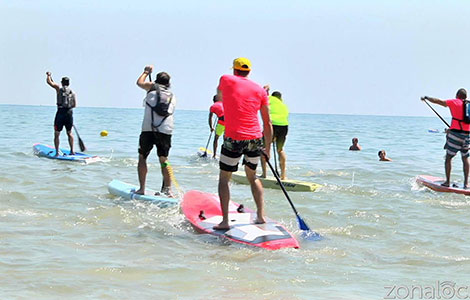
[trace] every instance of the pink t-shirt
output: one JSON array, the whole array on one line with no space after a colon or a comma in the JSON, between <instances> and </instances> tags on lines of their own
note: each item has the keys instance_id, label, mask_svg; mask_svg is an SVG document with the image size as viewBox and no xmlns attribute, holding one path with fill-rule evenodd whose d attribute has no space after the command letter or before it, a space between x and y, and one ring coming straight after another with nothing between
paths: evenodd
<instances>
[{"instance_id":1,"label":"pink t-shirt","mask_svg":"<svg viewBox=\"0 0 470 300\"><path fill-rule=\"evenodd\" d=\"M218 122L218 124L224 125L225 124L224 119L224 109L222 101L217 101L210 107L210 111L211 113L215 113L219 119ZM221 119L222 117L222 121Z\"/></svg>"},{"instance_id":2,"label":"pink t-shirt","mask_svg":"<svg viewBox=\"0 0 470 300\"><path fill-rule=\"evenodd\" d=\"M269 105L269 101L265 90L258 84L245 77L233 75L223 75L220 79L218 88L222 93L222 97L225 117L225 136L229 137L235 140L248 140L260 138L263 136L262 130L259 121L258 113L263 105Z\"/></svg>"},{"instance_id":3,"label":"pink t-shirt","mask_svg":"<svg viewBox=\"0 0 470 300\"><path fill-rule=\"evenodd\" d=\"M463 123L463 101L459 99L449 99L451 100L446 100L446 103L449 108L451 112L452 117L453 117L450 129L462 130L466 131L470 131L470 124ZM462 121L459 122L458 120L462 120Z\"/></svg>"}]
</instances>

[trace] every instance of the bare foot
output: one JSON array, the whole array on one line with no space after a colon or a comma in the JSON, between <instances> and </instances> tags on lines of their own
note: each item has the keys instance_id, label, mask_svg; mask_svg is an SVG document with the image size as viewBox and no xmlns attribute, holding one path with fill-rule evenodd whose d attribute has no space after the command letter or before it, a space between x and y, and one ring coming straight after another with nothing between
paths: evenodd
<instances>
[{"instance_id":1,"label":"bare foot","mask_svg":"<svg viewBox=\"0 0 470 300\"><path fill-rule=\"evenodd\" d=\"M141 195L144 195L145 194L145 190L140 189L136 191L133 191L133 193Z\"/></svg>"},{"instance_id":2,"label":"bare foot","mask_svg":"<svg viewBox=\"0 0 470 300\"><path fill-rule=\"evenodd\" d=\"M254 224L262 224L266 223L266 222L264 218L259 218L259 217L255 219Z\"/></svg>"},{"instance_id":3,"label":"bare foot","mask_svg":"<svg viewBox=\"0 0 470 300\"><path fill-rule=\"evenodd\" d=\"M216 230L229 230L230 228L229 224L226 222L222 222L217 225L213 226L213 229Z\"/></svg>"},{"instance_id":4,"label":"bare foot","mask_svg":"<svg viewBox=\"0 0 470 300\"><path fill-rule=\"evenodd\" d=\"M75 155L76 153L71 151L69 155Z\"/></svg>"},{"instance_id":5,"label":"bare foot","mask_svg":"<svg viewBox=\"0 0 470 300\"><path fill-rule=\"evenodd\" d=\"M440 185L444 187L449 187L449 182L445 182Z\"/></svg>"}]
</instances>

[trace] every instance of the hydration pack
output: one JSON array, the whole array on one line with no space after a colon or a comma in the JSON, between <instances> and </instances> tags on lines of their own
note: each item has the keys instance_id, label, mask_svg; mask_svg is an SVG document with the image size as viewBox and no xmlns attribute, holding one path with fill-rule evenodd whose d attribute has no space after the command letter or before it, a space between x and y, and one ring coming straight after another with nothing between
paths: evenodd
<instances>
[{"instance_id":1,"label":"hydration pack","mask_svg":"<svg viewBox=\"0 0 470 300\"><path fill-rule=\"evenodd\" d=\"M463 100L463 119L462 121L467 124L470 124L470 101L466 100Z\"/></svg>"},{"instance_id":2,"label":"hydration pack","mask_svg":"<svg viewBox=\"0 0 470 300\"><path fill-rule=\"evenodd\" d=\"M60 88L57 97L57 106L60 108L65 108L69 109L73 107L74 103L74 99L72 90L68 87L64 87L66 88Z\"/></svg>"},{"instance_id":3,"label":"hydration pack","mask_svg":"<svg viewBox=\"0 0 470 300\"><path fill-rule=\"evenodd\" d=\"M156 106L151 106L147 101L146 103L152 110L152 112L154 112L158 115L163 117L167 117L171 115L173 113L169 113L169 109L173 96L171 92L167 90L163 90L163 91L159 88L158 84L155 84L153 90L152 88L149 92L156 90Z\"/></svg>"},{"instance_id":4,"label":"hydration pack","mask_svg":"<svg viewBox=\"0 0 470 300\"><path fill-rule=\"evenodd\" d=\"M151 90L149 90L148 94L152 91L156 91L156 102L155 106L151 106L146 100L146 104L152 109L151 116L151 125L154 131L158 131L158 129L169 116L174 113L169 113L169 109L171 102L173 98L173 94L168 90L166 89L162 91L158 85L159 84L155 84ZM163 117L159 124L155 126L154 119L154 113L162 117Z\"/></svg>"}]
</instances>

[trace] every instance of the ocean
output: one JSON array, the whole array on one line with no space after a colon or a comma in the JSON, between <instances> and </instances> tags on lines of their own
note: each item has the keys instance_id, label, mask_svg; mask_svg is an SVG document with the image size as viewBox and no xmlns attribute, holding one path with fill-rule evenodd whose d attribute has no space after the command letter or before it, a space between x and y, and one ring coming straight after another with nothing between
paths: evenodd
<instances>
[{"instance_id":1,"label":"ocean","mask_svg":"<svg viewBox=\"0 0 470 300\"><path fill-rule=\"evenodd\" d=\"M74 112L75 125L88 149L87 153L103 157L103 161L89 165L51 160L34 156L32 146L36 143L53 144L53 121L56 107L40 106L0 105L0 299L419 299L416 293L431 288L445 296L470 295L470 289L457 289L469 285L470 244L467 240L470 223L470 200L462 195L433 192L416 184L415 179L420 173L444 177L444 124L436 117L407 117L291 114L286 146L288 178L320 183L324 187L314 192L288 192L305 223L326 238L316 242L303 239L294 214L281 190L265 189L266 212L268 216L281 222L299 239L301 248L269 251L227 242L211 236L196 234L177 207L163 209L151 203L118 199L107 192L107 183L114 179L137 184L137 148L144 109L92 108L76 108ZM218 164L198 159L196 153L200 147L205 147L209 134L206 111L177 110L170 159L178 183L183 191L196 190L217 193ZM231 184L232 199L249 207L255 208L248 185ZM159 164L154 150L149 157L148 188L158 189L161 184ZM458 155L453 161L452 179L462 182L462 163ZM363 151L348 151L352 137L357 137ZM379 162L377 152L383 148L393 162ZM68 149L66 133L61 133L61 147ZM110 132L106 138L99 135L102 129ZM437 129L440 133L430 133L428 129Z\"/></svg>"}]
</instances>

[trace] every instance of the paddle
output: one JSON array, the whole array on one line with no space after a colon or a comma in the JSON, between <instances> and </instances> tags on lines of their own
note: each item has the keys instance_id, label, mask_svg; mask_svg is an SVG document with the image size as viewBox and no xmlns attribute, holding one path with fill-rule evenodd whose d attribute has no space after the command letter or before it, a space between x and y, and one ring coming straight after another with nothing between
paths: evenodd
<instances>
[{"instance_id":1,"label":"paddle","mask_svg":"<svg viewBox=\"0 0 470 300\"><path fill-rule=\"evenodd\" d=\"M77 134L80 150L82 152L84 152L86 149L85 145L82 139L81 139L77 129L75 125L73 125L74 130L75 128L76 136Z\"/></svg>"},{"instance_id":2,"label":"paddle","mask_svg":"<svg viewBox=\"0 0 470 300\"><path fill-rule=\"evenodd\" d=\"M300 216L289 196L286 190L279 177L276 173L273 167L269 161L267 155L263 150L262 153L264 155L265 159L282 190L289 203L293 210L297 218L299 224L299 228L303 231L304 231L304 237L310 239L314 240L318 240L322 238L319 234L311 230L306 223Z\"/></svg>"},{"instance_id":3,"label":"paddle","mask_svg":"<svg viewBox=\"0 0 470 300\"><path fill-rule=\"evenodd\" d=\"M431 109L447 126L447 127L451 127L450 126L434 109L423 97L422 99Z\"/></svg>"},{"instance_id":4,"label":"paddle","mask_svg":"<svg viewBox=\"0 0 470 300\"><path fill-rule=\"evenodd\" d=\"M214 128L214 130L211 131L205 148L204 150L205 150L201 157L207 157L207 153L208 149L207 149L209 145L213 131L215 131L215 129L218 119L216 118L214 121L213 127L211 128Z\"/></svg>"}]
</instances>

